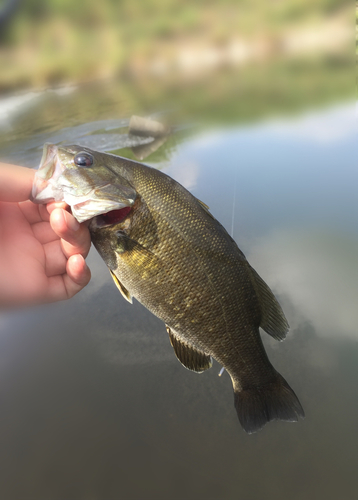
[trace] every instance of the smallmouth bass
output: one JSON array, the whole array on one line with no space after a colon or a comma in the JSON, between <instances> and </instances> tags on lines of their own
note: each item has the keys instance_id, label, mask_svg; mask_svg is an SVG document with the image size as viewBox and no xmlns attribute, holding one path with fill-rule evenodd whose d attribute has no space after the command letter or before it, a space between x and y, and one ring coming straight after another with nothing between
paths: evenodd
<instances>
[{"instance_id":1,"label":"smallmouth bass","mask_svg":"<svg viewBox=\"0 0 358 500\"><path fill-rule=\"evenodd\" d=\"M123 297L131 303L133 296L165 323L171 344L178 359L188 369L200 373L212 367L212 358L216 359L230 374L234 391L234 403L240 423L247 433L256 432L271 420L296 421L305 415L299 400L284 378L273 368L267 356L259 332L259 326L277 340L284 340L289 327L281 308L270 289L250 265L236 244L223 227L211 214L208 207L170 177L155 169L137 162L109 154L101 153L79 146L61 146L45 145L43 158L34 182L32 200L38 203L63 200L71 206L72 212L80 222L90 219L89 226L92 242L107 265L114 280Z\"/></svg>"}]
</instances>

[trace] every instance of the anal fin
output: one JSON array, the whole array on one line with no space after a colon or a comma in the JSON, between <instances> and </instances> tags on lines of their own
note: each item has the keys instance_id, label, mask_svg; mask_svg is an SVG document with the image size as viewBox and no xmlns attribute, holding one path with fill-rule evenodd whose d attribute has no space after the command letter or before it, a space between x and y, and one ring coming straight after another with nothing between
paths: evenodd
<instances>
[{"instance_id":1,"label":"anal fin","mask_svg":"<svg viewBox=\"0 0 358 500\"><path fill-rule=\"evenodd\" d=\"M132 304L132 298L129 292L128 291L122 284L112 270L110 270L110 273L112 277L114 282L124 298L130 303Z\"/></svg>"},{"instance_id":2,"label":"anal fin","mask_svg":"<svg viewBox=\"0 0 358 500\"><path fill-rule=\"evenodd\" d=\"M204 353L198 350L189 344L182 340L178 338L170 328L166 325L167 330L171 344L178 359L184 367L195 372L200 373L212 367L212 360L211 356Z\"/></svg>"}]
</instances>

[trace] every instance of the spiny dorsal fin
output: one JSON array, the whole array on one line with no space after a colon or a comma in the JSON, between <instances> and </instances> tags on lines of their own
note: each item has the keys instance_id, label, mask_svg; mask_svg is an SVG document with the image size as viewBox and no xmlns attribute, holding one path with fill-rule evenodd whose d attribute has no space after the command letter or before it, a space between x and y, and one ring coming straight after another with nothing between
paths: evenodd
<instances>
[{"instance_id":1,"label":"spiny dorsal fin","mask_svg":"<svg viewBox=\"0 0 358 500\"><path fill-rule=\"evenodd\" d=\"M198 350L192 346L178 338L166 324L167 333L168 332L170 341L176 355L179 360L187 369L200 373L212 367L212 357Z\"/></svg>"},{"instance_id":2,"label":"spiny dorsal fin","mask_svg":"<svg viewBox=\"0 0 358 500\"><path fill-rule=\"evenodd\" d=\"M250 269L252 277L252 281L259 301L261 312L261 321L260 325L263 330L277 340L284 340L289 329L289 325L281 308L281 307L270 289L254 269L250 265Z\"/></svg>"},{"instance_id":3,"label":"spiny dorsal fin","mask_svg":"<svg viewBox=\"0 0 358 500\"><path fill-rule=\"evenodd\" d=\"M110 273L112 277L114 282L124 298L130 303L132 304L132 298L130 294L127 290L121 283L115 274L110 270Z\"/></svg>"},{"instance_id":4,"label":"spiny dorsal fin","mask_svg":"<svg viewBox=\"0 0 358 500\"><path fill-rule=\"evenodd\" d=\"M211 218L215 219L212 214L211 214L209 210L210 210L208 205L207 205L203 202L197 198L196 198L199 203L201 206L205 211Z\"/></svg>"}]
</instances>

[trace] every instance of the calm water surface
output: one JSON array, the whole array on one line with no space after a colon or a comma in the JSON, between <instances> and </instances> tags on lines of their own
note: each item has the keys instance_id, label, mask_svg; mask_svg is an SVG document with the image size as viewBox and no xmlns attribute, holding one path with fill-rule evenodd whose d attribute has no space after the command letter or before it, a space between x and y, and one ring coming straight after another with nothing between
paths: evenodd
<instances>
[{"instance_id":1,"label":"calm water surface","mask_svg":"<svg viewBox=\"0 0 358 500\"><path fill-rule=\"evenodd\" d=\"M353 126L353 106L344 105L290 119L175 136L145 161L177 179L206 204L233 236L251 263L277 294L292 328L286 342L278 343L263 334L269 357L297 393L306 412L306 419L296 424L272 422L256 435L247 436L239 425L233 405L231 381L226 373L218 378L219 364L200 376L183 368L173 353L163 324L135 301L132 306L122 299L111 279L107 269L93 249L88 257L93 276L90 285L72 301L0 316L0 497L9 500L27 499L224 500L317 500L356 499L358 490L357 388L358 374L358 268L357 261L358 249L356 141ZM76 142L134 157L126 137L127 114L89 112L81 118L81 112L69 121L63 111L70 97L61 95L53 106L54 113L44 117L41 98L28 109L19 108L3 128L0 159L35 167L39 164L43 142Z\"/></svg>"}]
</instances>

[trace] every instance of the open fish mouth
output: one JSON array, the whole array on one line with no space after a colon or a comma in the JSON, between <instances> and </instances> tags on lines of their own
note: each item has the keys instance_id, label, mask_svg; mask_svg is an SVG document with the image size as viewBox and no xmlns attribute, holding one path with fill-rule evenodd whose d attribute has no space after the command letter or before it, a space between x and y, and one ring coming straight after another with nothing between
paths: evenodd
<instances>
[{"instance_id":1,"label":"open fish mouth","mask_svg":"<svg viewBox=\"0 0 358 500\"><path fill-rule=\"evenodd\" d=\"M126 219L129 214L132 210L133 206L128 206L120 209L111 210L111 211L97 215L91 219L92 229L93 227L98 228L109 227L117 224L121 222Z\"/></svg>"},{"instance_id":2,"label":"open fish mouth","mask_svg":"<svg viewBox=\"0 0 358 500\"><path fill-rule=\"evenodd\" d=\"M107 185L99 186L92 190L86 195L80 196L76 196L69 193L65 193L63 199L71 208L71 212L78 221L78 222L82 222L101 216L102 226L115 224L116 223L123 218L123 212L129 213L133 203L119 201L114 198L106 198L98 197L98 193L101 196L110 195L111 185Z\"/></svg>"},{"instance_id":3,"label":"open fish mouth","mask_svg":"<svg viewBox=\"0 0 358 500\"><path fill-rule=\"evenodd\" d=\"M119 184L115 176L109 169L107 179L97 174L95 168L78 168L72 161L67 149L49 144L45 144L42 158L39 168L36 172L31 195L31 200L35 203L43 204L62 201L71 207L72 214L79 222L83 222L103 214L107 214L98 221L102 226L114 224L122 220L124 215L128 214L136 198L135 189Z\"/></svg>"}]
</instances>

